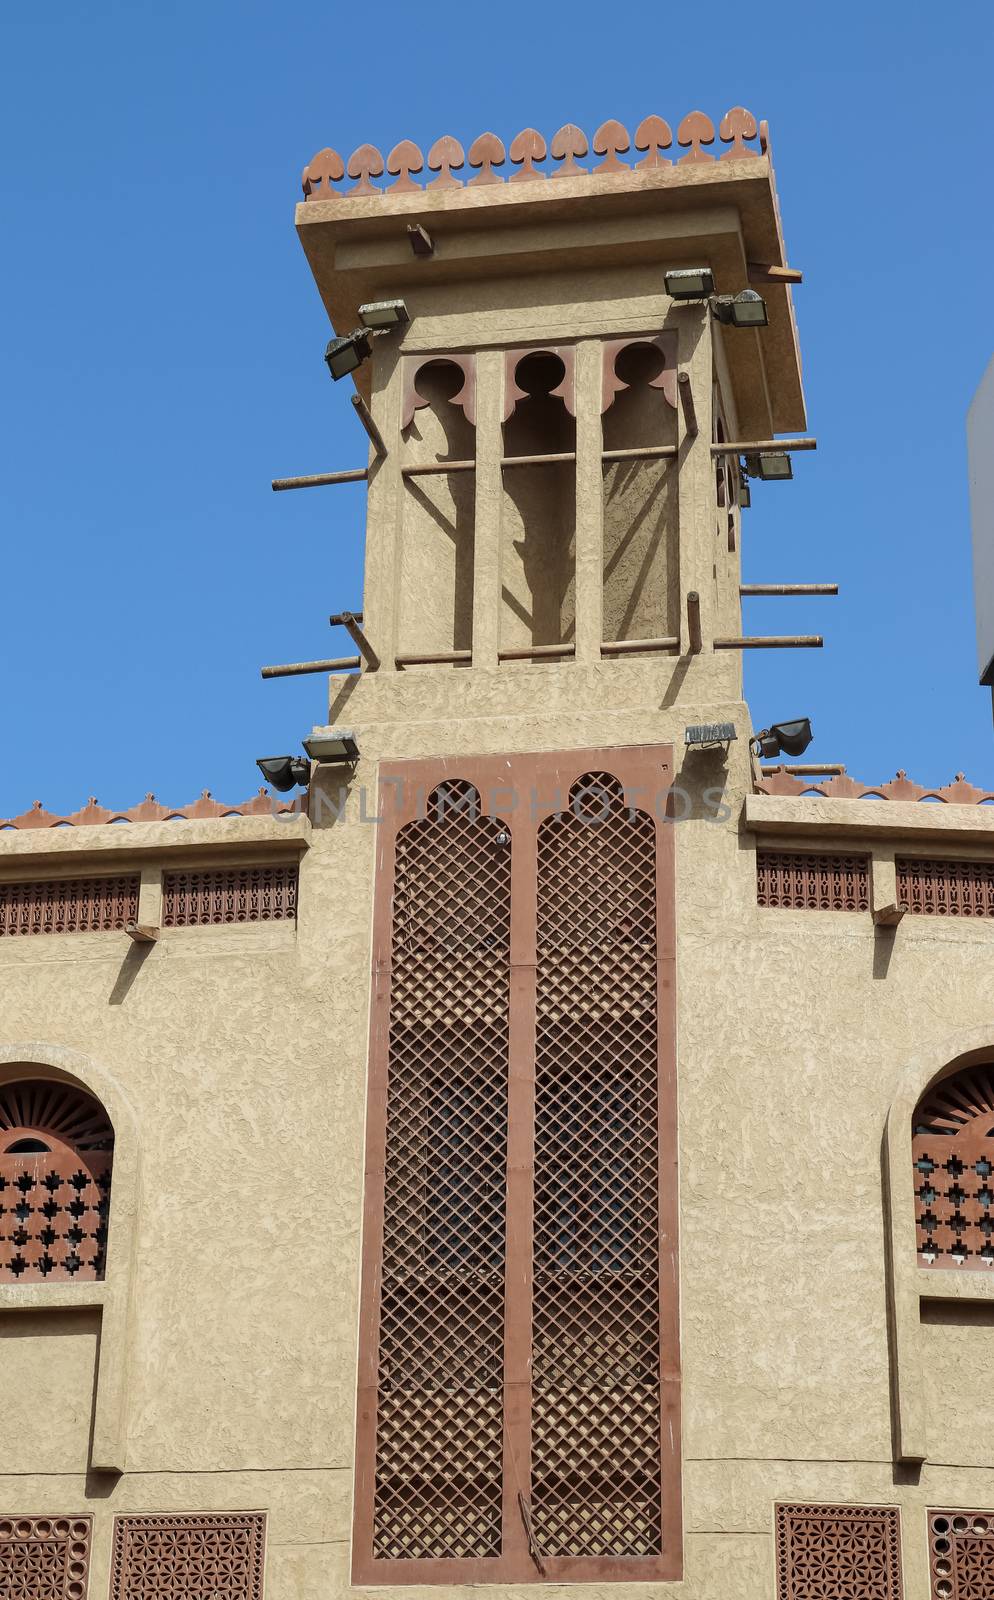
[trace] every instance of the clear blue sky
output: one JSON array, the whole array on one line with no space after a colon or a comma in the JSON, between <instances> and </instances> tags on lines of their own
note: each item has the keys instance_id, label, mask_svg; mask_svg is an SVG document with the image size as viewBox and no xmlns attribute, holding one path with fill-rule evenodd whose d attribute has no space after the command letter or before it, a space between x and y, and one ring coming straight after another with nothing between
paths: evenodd
<instances>
[{"instance_id":1,"label":"clear blue sky","mask_svg":"<svg viewBox=\"0 0 994 1600\"><path fill-rule=\"evenodd\" d=\"M990 100L994 12L988 0L773 5L469 6L438 0L424 12L392 0L369 7L249 0L6 4L0 27L1 81L4 571L1 817L42 798L53 811L99 800L126 807L152 789L166 803L186 803L206 787L228 801L254 792L256 755L292 750L324 711L325 679L261 683L260 663L340 653L348 641L328 630L327 613L361 603L362 490L271 494L271 476L354 465L365 457L344 384L334 389L321 360L328 325L291 225L302 165L320 148L474 136L620 121L745 105L770 122L790 259L806 273L797 300L814 454L797 458L794 484L757 486L744 537L746 580L839 580L838 601L749 601L751 631L824 631L825 651L754 654L746 682L756 720L810 713L817 737L811 753L876 782L904 767L922 782L944 783L957 771L994 786L990 693L976 686L964 429L966 406L994 349Z\"/></svg>"}]
</instances>

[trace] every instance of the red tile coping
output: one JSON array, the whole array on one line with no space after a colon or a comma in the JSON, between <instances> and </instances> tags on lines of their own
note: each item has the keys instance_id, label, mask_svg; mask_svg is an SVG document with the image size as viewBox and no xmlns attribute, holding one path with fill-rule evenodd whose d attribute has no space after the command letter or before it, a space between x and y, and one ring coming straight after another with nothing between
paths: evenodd
<instances>
[{"instance_id":1,"label":"red tile coping","mask_svg":"<svg viewBox=\"0 0 994 1600\"><path fill-rule=\"evenodd\" d=\"M952 783L939 788L925 788L909 779L904 770L900 770L894 779L880 785L865 785L845 775L838 775L820 782L782 772L770 774L756 781L755 792L777 796L815 796L844 799L876 799L917 802L921 801L968 805L977 805L994 802L994 792L979 788L966 781L964 774L958 773Z\"/></svg>"},{"instance_id":2,"label":"red tile coping","mask_svg":"<svg viewBox=\"0 0 994 1600\"><path fill-rule=\"evenodd\" d=\"M256 795L241 803L227 804L217 801L206 788L197 800L185 806L168 807L160 804L150 792L141 803L124 810L113 810L102 806L91 796L86 806L75 812L64 816L45 811L42 801L35 801L29 810L16 817L0 820L0 830L84 826L128 822L155 822L173 820L206 820L242 816L261 816L301 812L301 802L280 800L261 787Z\"/></svg>"},{"instance_id":3,"label":"red tile coping","mask_svg":"<svg viewBox=\"0 0 994 1600\"><path fill-rule=\"evenodd\" d=\"M570 123L560 128L549 142L533 127L518 133L506 151L503 141L490 131L479 135L468 148L468 163L477 173L466 180L453 175L465 167L466 155L461 144L448 134L436 140L428 152L427 167L432 176L419 183L414 175L424 172L425 162L421 149L411 140L401 140L384 159L382 152L371 144L360 145L345 162L338 152L328 147L318 152L303 170L302 183L306 200L432 191L514 182L595 174L610 175L675 165L663 152L673 147L673 132L664 118L650 114L639 123L633 138L618 120L607 120L597 129L590 144L580 128ZM677 157L677 164L770 156L768 126L743 107L733 107L718 125L718 138L729 147L718 157L703 147L713 145L716 135L713 120L701 111L690 111L677 126L676 143L685 153ZM493 169L504 165L508 156L518 170L502 174ZM536 168L550 155L559 165L543 172ZM601 159L588 167L577 164L590 154ZM387 173L393 182L373 183ZM338 187L347 177L355 181L346 188ZM619 158L633 149L632 159L626 162ZM758 150L746 141L758 141Z\"/></svg>"}]
</instances>

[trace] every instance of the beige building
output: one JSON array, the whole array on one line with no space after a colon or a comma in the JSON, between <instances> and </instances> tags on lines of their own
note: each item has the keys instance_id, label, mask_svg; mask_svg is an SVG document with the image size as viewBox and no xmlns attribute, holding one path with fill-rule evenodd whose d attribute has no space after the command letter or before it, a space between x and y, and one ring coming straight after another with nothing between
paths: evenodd
<instances>
[{"instance_id":1,"label":"beige building","mask_svg":"<svg viewBox=\"0 0 994 1600\"><path fill-rule=\"evenodd\" d=\"M714 126L704 114L582 133L494 138L417 149L324 151L306 169L297 230L358 390L370 436L364 616L349 621L358 655L333 664L302 799L49 815L39 806L0 833L0 1329L0 1594L26 1600L321 1600L372 1589L379 1599L588 1586L630 1600L660 1586L676 1600L972 1600L994 1594L994 1133L994 799L960 779L941 791L761 768L741 687L742 649L807 643L755 638L743 618L740 549L773 489L749 481L783 472L806 425L791 289L767 134L739 107ZM401 299L408 319L365 338L359 307Z\"/></svg>"}]
</instances>

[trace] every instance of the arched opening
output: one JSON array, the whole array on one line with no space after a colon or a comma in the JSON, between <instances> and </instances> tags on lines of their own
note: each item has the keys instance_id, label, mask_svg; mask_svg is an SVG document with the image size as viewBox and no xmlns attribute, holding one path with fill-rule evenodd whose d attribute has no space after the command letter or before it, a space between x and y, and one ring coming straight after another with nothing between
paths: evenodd
<instances>
[{"instance_id":1,"label":"arched opening","mask_svg":"<svg viewBox=\"0 0 994 1600\"><path fill-rule=\"evenodd\" d=\"M80 1089L54 1080L28 1079L0 1085L0 1282L95 1281L104 1278L114 1141L113 1125L97 1100Z\"/></svg>"},{"instance_id":2,"label":"arched opening","mask_svg":"<svg viewBox=\"0 0 994 1600\"><path fill-rule=\"evenodd\" d=\"M969 1066L933 1082L919 1101L913 1116L912 1138L917 1246L920 1262L929 1267L985 1268L994 1265L994 1060Z\"/></svg>"}]
</instances>

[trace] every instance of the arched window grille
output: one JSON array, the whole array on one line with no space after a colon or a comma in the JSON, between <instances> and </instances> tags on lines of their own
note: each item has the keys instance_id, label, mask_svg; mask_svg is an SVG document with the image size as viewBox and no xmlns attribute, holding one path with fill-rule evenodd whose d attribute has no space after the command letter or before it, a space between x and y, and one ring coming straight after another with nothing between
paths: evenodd
<instances>
[{"instance_id":1,"label":"arched window grille","mask_svg":"<svg viewBox=\"0 0 994 1600\"><path fill-rule=\"evenodd\" d=\"M69 1084L51 1080L23 1080L0 1086L0 1282L95 1281L104 1278L114 1141L113 1127L98 1100Z\"/></svg>"},{"instance_id":2,"label":"arched window grille","mask_svg":"<svg viewBox=\"0 0 994 1600\"><path fill-rule=\"evenodd\" d=\"M933 1085L920 1100L913 1119L913 1156L919 1260L929 1267L985 1268L994 1265L994 1062L965 1068Z\"/></svg>"}]
</instances>

